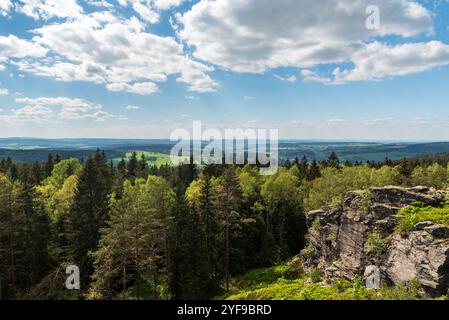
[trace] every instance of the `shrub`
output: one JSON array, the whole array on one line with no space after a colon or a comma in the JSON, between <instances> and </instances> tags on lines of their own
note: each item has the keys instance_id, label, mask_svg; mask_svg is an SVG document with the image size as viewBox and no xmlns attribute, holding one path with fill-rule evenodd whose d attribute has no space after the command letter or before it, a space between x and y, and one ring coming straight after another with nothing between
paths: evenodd
<instances>
[{"instance_id":1,"label":"shrub","mask_svg":"<svg viewBox=\"0 0 449 320\"><path fill-rule=\"evenodd\" d=\"M328 235L327 238L328 241L336 241L337 239L337 235L334 233L332 233Z\"/></svg>"},{"instance_id":2,"label":"shrub","mask_svg":"<svg viewBox=\"0 0 449 320\"><path fill-rule=\"evenodd\" d=\"M318 218L316 218L313 222L311 226L312 230L313 230L317 231L321 229L322 225L321 224L321 220Z\"/></svg>"},{"instance_id":3,"label":"shrub","mask_svg":"<svg viewBox=\"0 0 449 320\"><path fill-rule=\"evenodd\" d=\"M295 257L288 263L287 268L284 273L284 278L287 279L297 279L304 275L304 271L303 262L301 258L302 257L296 256L298 257Z\"/></svg>"},{"instance_id":4,"label":"shrub","mask_svg":"<svg viewBox=\"0 0 449 320\"><path fill-rule=\"evenodd\" d=\"M385 253L386 249L384 238L382 234L374 232L370 233L369 232L367 239L365 243L365 250L370 253L373 253L377 255L381 255L381 254Z\"/></svg>"},{"instance_id":5,"label":"shrub","mask_svg":"<svg viewBox=\"0 0 449 320\"><path fill-rule=\"evenodd\" d=\"M322 277L321 276L316 268L312 268L308 275L311 282L314 283L318 283L322 281Z\"/></svg>"},{"instance_id":6,"label":"shrub","mask_svg":"<svg viewBox=\"0 0 449 320\"><path fill-rule=\"evenodd\" d=\"M374 198L373 197L372 193L368 190L367 190L362 193L361 205L364 214L368 214L373 203Z\"/></svg>"},{"instance_id":7,"label":"shrub","mask_svg":"<svg viewBox=\"0 0 449 320\"><path fill-rule=\"evenodd\" d=\"M449 204L442 207L438 207L424 206L420 205L418 206L409 206L404 208L399 211L399 219L397 227L397 230L401 232L408 232L413 231L417 223L426 221L430 221L436 224L444 224L449 226Z\"/></svg>"},{"instance_id":8,"label":"shrub","mask_svg":"<svg viewBox=\"0 0 449 320\"><path fill-rule=\"evenodd\" d=\"M311 258L315 257L316 253L315 249L311 246L309 246L304 249L303 250L302 252L306 257Z\"/></svg>"}]
</instances>

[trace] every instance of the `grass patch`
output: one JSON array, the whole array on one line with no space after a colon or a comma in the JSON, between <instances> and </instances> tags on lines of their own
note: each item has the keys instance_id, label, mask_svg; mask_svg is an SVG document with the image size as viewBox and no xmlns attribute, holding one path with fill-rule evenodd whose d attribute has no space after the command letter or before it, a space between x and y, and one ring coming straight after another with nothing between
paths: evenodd
<instances>
[{"instance_id":1,"label":"grass patch","mask_svg":"<svg viewBox=\"0 0 449 320\"><path fill-rule=\"evenodd\" d=\"M449 226L449 205L447 204L442 207L436 207L417 205L412 205L404 208L399 211L399 219L397 227L397 230L401 232L409 232L414 230L417 223L421 222L428 221L432 222L436 224L443 224Z\"/></svg>"},{"instance_id":2,"label":"grass patch","mask_svg":"<svg viewBox=\"0 0 449 320\"><path fill-rule=\"evenodd\" d=\"M345 279L338 279L331 285L322 285L313 281L313 274L306 275L298 279L294 279L290 280L285 278L286 266L279 266L270 268L253 270L244 275L232 279L232 291L226 295L218 298L230 300L416 300L426 298L420 295L418 281L412 281L406 285L393 287L383 287L377 291L368 289L364 287L363 281L359 278L349 281ZM447 297L442 297L437 300L447 299Z\"/></svg>"},{"instance_id":3,"label":"grass patch","mask_svg":"<svg viewBox=\"0 0 449 320\"><path fill-rule=\"evenodd\" d=\"M413 281L407 285L394 287L384 287L380 290L376 291L365 288L360 280L349 281L344 279L337 280L331 285L323 285L311 282L307 277L294 280L288 280L281 278L274 282L263 287L255 289L243 289L238 292L233 293L224 298L228 300L417 300L425 298L420 296L417 283ZM443 300L445 296L438 299Z\"/></svg>"}]
</instances>

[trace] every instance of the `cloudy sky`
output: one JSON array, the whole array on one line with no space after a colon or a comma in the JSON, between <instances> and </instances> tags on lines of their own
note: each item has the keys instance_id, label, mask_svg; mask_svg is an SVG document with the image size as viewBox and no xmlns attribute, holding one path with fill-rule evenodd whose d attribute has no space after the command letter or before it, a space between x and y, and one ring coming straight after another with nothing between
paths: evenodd
<instances>
[{"instance_id":1,"label":"cloudy sky","mask_svg":"<svg viewBox=\"0 0 449 320\"><path fill-rule=\"evenodd\" d=\"M255 127L279 129L281 138L375 140L449 140L449 0L316 0L0 0L0 136L67 137L166 138L174 128L190 128L193 120L200 120L207 126L219 128ZM380 9L379 28L372 28L369 9L374 5Z\"/></svg>"}]
</instances>

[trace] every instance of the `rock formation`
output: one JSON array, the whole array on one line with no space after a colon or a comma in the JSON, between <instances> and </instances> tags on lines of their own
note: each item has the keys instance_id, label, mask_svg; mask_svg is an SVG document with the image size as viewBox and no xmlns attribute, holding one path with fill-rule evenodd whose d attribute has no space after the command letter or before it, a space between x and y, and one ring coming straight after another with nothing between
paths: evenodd
<instances>
[{"instance_id":1,"label":"rock formation","mask_svg":"<svg viewBox=\"0 0 449 320\"><path fill-rule=\"evenodd\" d=\"M351 192L346 195L341 208L324 207L306 214L310 233L309 246L301 253L306 271L316 268L328 281L338 278L346 278L351 280L357 277L363 277L367 267L376 266L380 269L383 283L398 285L417 279L426 293L431 296L447 294L449 287L449 229L443 225L436 225L430 222L423 222L416 225L415 230L403 235L395 230L398 218L397 214L400 209L418 201L425 204L434 206L444 202L447 196L445 192L423 187L419 187L408 189L397 187L387 187L383 188L373 188L366 192ZM382 235L382 239L370 239L373 235Z\"/></svg>"}]
</instances>

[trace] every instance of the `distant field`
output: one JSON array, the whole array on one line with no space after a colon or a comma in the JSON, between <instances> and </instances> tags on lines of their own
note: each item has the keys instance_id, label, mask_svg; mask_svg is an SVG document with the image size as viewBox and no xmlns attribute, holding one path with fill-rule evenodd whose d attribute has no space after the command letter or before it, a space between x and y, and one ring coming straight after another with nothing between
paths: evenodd
<instances>
[{"instance_id":1,"label":"distant field","mask_svg":"<svg viewBox=\"0 0 449 320\"><path fill-rule=\"evenodd\" d=\"M134 150L140 153L144 153L149 165L171 165L169 154L174 143L167 140L132 140L110 139L64 139L56 140L25 138L0 138L0 158L10 157L19 162L25 162L42 161L46 159L49 153L58 154L63 158L73 157L80 158L85 158L92 154L97 148L104 150L108 158L116 162L123 158L128 159ZM449 152L449 142L419 143L407 143L403 142L395 143L367 142L343 142L301 141L285 140L279 142L279 155L282 160L306 156L310 160L314 159L321 160L326 159L332 152L336 152L342 161L382 161L387 157L393 160L440 153Z\"/></svg>"},{"instance_id":2,"label":"distant field","mask_svg":"<svg viewBox=\"0 0 449 320\"><path fill-rule=\"evenodd\" d=\"M171 155L156 152L140 151L136 151L138 160L144 155L147 162L149 166L155 166L159 167L167 165L170 166L175 166L180 164L189 160L188 158L184 157L177 157L173 163L170 156ZM130 160L133 152L127 152L124 158L126 161ZM121 161L122 157L118 158L113 158L114 165Z\"/></svg>"}]
</instances>

